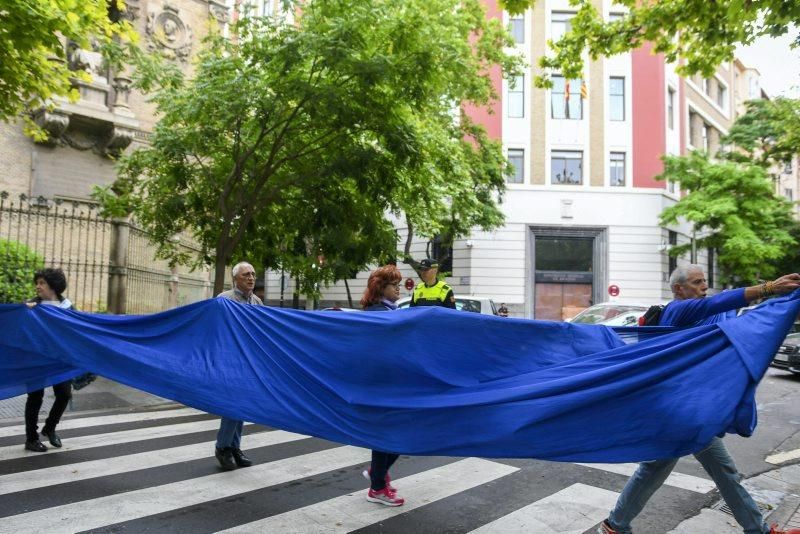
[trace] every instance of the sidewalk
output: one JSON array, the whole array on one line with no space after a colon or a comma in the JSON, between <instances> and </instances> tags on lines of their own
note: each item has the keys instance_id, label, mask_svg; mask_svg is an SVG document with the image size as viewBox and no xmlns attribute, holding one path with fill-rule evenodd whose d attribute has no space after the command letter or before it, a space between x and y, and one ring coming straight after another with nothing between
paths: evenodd
<instances>
[{"instance_id":1,"label":"sidewalk","mask_svg":"<svg viewBox=\"0 0 800 534\"><path fill-rule=\"evenodd\" d=\"M766 521L769 525L776 524L783 529L800 528L800 463L777 468L746 480L743 484L764 510ZM729 534L741 534L741 529L721 500L696 515L684 521L668 534L695 534L700 533Z\"/></svg>"},{"instance_id":2,"label":"sidewalk","mask_svg":"<svg viewBox=\"0 0 800 534\"><path fill-rule=\"evenodd\" d=\"M104 378L99 377L94 382L79 391L73 391L73 397L63 417L79 412L83 414L87 412L133 408L140 409L142 408L176 404L173 401L131 388ZM8 399L0 400L0 423L22 422L24 418L24 409L27 396L23 395ZM48 412L54 399L51 388L46 388L44 400L40 413L44 418Z\"/></svg>"}]
</instances>

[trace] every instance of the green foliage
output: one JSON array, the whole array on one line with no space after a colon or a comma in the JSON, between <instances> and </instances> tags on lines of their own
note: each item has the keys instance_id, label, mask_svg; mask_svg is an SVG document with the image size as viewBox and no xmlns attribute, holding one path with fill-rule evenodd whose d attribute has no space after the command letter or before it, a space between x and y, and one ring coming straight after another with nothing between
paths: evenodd
<instances>
[{"instance_id":1,"label":"green foliage","mask_svg":"<svg viewBox=\"0 0 800 534\"><path fill-rule=\"evenodd\" d=\"M500 145L489 140L483 131L453 111L461 104L484 105L495 97L488 71L496 65L513 74L521 61L503 52L510 39L498 21L487 21L479 0L315 0L306 2L293 24L274 18L243 18L231 27L234 40L212 33L206 38L196 61L194 78L160 77L156 68L140 70L139 85L155 91L152 98L160 118L150 145L121 161L119 178L112 188L96 192L108 210L117 214L131 212L155 237L162 256L181 262L171 237L186 230L192 233L216 268L215 290L222 289L226 263L251 258L270 268L283 268L310 290L396 253L394 230L386 216L405 217L425 236L440 232L446 224L455 234L476 225L491 228L503 221L495 203L502 192L505 163Z\"/></svg>"},{"instance_id":2,"label":"green foliage","mask_svg":"<svg viewBox=\"0 0 800 534\"><path fill-rule=\"evenodd\" d=\"M767 169L787 163L795 156L800 146L800 99L778 98L774 100L759 99L746 102L746 113L738 117L726 136L721 139L722 144L730 145L732 150L721 153L720 157L734 161L745 162L753 162Z\"/></svg>"},{"instance_id":3,"label":"green foliage","mask_svg":"<svg viewBox=\"0 0 800 534\"><path fill-rule=\"evenodd\" d=\"M789 231L794 225L791 203L773 194L773 187L763 167L752 163L740 163L728 161L711 162L706 154L696 151L686 156L669 156L665 158L665 171L658 179L680 182L681 188L689 193L678 202L661 213L661 225L676 224L681 218L691 223L698 232L697 247L717 249L722 281L749 283L775 276L778 263L798 245L796 239ZM692 245L683 245L670 250L671 255L685 254Z\"/></svg>"},{"instance_id":4,"label":"green foliage","mask_svg":"<svg viewBox=\"0 0 800 534\"><path fill-rule=\"evenodd\" d=\"M49 100L58 96L75 100L78 96L69 78L79 75L68 68L64 41L70 41L85 49L92 49L92 38L99 47L112 43L114 39L135 40L136 36L126 21L111 21L110 13L119 15L123 2L115 0L4 0L0 9L0 76L0 120L9 120L28 110L48 105ZM38 137L45 135L29 121L29 132Z\"/></svg>"},{"instance_id":5,"label":"green foliage","mask_svg":"<svg viewBox=\"0 0 800 534\"><path fill-rule=\"evenodd\" d=\"M620 21L605 21L595 7L595 0L569 0L577 12L571 23L571 30L556 43L550 44L554 54L540 59L541 68L558 70L567 78L581 78L585 51L591 59L623 53L637 48L646 42L652 42L655 53L663 53L668 62L677 62L679 57L685 61L677 69L682 76L700 72L707 77L712 75L719 64L732 59L737 45L747 45L762 35L779 36L794 30L792 25L800 19L800 3L794 1L770 0L755 2L743 0L660 0L656 1L620 0L614 3L625 7L629 13ZM501 0L500 4L510 13L520 13L533 6L536 0ZM541 86L550 82L541 76L536 83Z\"/></svg>"},{"instance_id":6,"label":"green foliage","mask_svg":"<svg viewBox=\"0 0 800 534\"><path fill-rule=\"evenodd\" d=\"M44 260L41 256L21 243L0 239L0 303L18 303L30 298L35 294L33 282L33 276L36 270L40 269L43 265Z\"/></svg>"}]
</instances>

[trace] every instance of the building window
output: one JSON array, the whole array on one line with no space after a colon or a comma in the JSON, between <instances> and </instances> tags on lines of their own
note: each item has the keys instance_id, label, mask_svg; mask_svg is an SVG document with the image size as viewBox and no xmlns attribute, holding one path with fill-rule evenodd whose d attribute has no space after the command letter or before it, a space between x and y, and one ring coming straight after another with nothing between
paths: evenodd
<instances>
[{"instance_id":1,"label":"building window","mask_svg":"<svg viewBox=\"0 0 800 534\"><path fill-rule=\"evenodd\" d=\"M508 80L508 117L513 118L524 118L524 76L517 76Z\"/></svg>"},{"instance_id":2,"label":"building window","mask_svg":"<svg viewBox=\"0 0 800 534\"><path fill-rule=\"evenodd\" d=\"M793 189L789 188L785 188L785 196L789 201L793 201Z\"/></svg>"},{"instance_id":3,"label":"building window","mask_svg":"<svg viewBox=\"0 0 800 534\"><path fill-rule=\"evenodd\" d=\"M703 123L701 127L701 146L704 151L709 151L709 127L707 123Z\"/></svg>"},{"instance_id":4,"label":"building window","mask_svg":"<svg viewBox=\"0 0 800 534\"><path fill-rule=\"evenodd\" d=\"M452 273L453 269L453 247L444 245L441 235L437 234L428 244L428 257L440 260L439 273Z\"/></svg>"},{"instance_id":5,"label":"building window","mask_svg":"<svg viewBox=\"0 0 800 534\"><path fill-rule=\"evenodd\" d=\"M667 97L667 118L668 126L670 130L674 130L674 122L675 92L673 88L669 87Z\"/></svg>"},{"instance_id":6,"label":"building window","mask_svg":"<svg viewBox=\"0 0 800 534\"><path fill-rule=\"evenodd\" d=\"M508 162L513 167L513 171L508 174L506 178L508 183L524 183L524 149L508 149Z\"/></svg>"},{"instance_id":7,"label":"building window","mask_svg":"<svg viewBox=\"0 0 800 534\"><path fill-rule=\"evenodd\" d=\"M551 40L556 43L561 37L571 29L571 19L574 15L573 13L557 12L553 12L551 18Z\"/></svg>"},{"instance_id":8,"label":"building window","mask_svg":"<svg viewBox=\"0 0 800 534\"><path fill-rule=\"evenodd\" d=\"M567 80L561 76L552 76L551 103L551 115L553 119L559 119L582 120L582 100L581 89L582 79L576 79Z\"/></svg>"},{"instance_id":9,"label":"building window","mask_svg":"<svg viewBox=\"0 0 800 534\"><path fill-rule=\"evenodd\" d=\"M625 186L626 179L625 164L626 154L622 152L611 152L610 157L610 186Z\"/></svg>"},{"instance_id":10,"label":"building window","mask_svg":"<svg viewBox=\"0 0 800 534\"><path fill-rule=\"evenodd\" d=\"M509 18L509 30L516 44L524 44L525 40L525 22L524 15L518 15Z\"/></svg>"},{"instance_id":11,"label":"building window","mask_svg":"<svg viewBox=\"0 0 800 534\"><path fill-rule=\"evenodd\" d=\"M625 121L625 77L611 77L609 85L610 120L615 121Z\"/></svg>"},{"instance_id":12,"label":"building window","mask_svg":"<svg viewBox=\"0 0 800 534\"><path fill-rule=\"evenodd\" d=\"M703 93L710 96L710 90L709 92L710 84L710 80L707 78L703 78L701 81L701 85Z\"/></svg>"},{"instance_id":13,"label":"building window","mask_svg":"<svg viewBox=\"0 0 800 534\"><path fill-rule=\"evenodd\" d=\"M689 112L689 142L692 146L696 146L698 138L698 133L696 128L697 120L697 115L693 112Z\"/></svg>"},{"instance_id":14,"label":"building window","mask_svg":"<svg viewBox=\"0 0 800 534\"><path fill-rule=\"evenodd\" d=\"M272 7L273 0L251 0L242 4L242 15L254 17L260 17L271 16L273 13L273 5Z\"/></svg>"},{"instance_id":15,"label":"building window","mask_svg":"<svg viewBox=\"0 0 800 534\"><path fill-rule=\"evenodd\" d=\"M559 185L582 185L582 161L583 153L579 151L553 151L551 155L551 183Z\"/></svg>"},{"instance_id":16,"label":"building window","mask_svg":"<svg viewBox=\"0 0 800 534\"><path fill-rule=\"evenodd\" d=\"M668 257L668 277L677 267L677 257L670 255ZM668 241L670 249L677 245L677 233L673 231L668 231Z\"/></svg>"},{"instance_id":17,"label":"building window","mask_svg":"<svg viewBox=\"0 0 800 534\"><path fill-rule=\"evenodd\" d=\"M791 161L787 162L786 162L783 170L783 174L787 174L788 175L792 174L793 170L792 163Z\"/></svg>"},{"instance_id":18,"label":"building window","mask_svg":"<svg viewBox=\"0 0 800 534\"><path fill-rule=\"evenodd\" d=\"M716 101L720 108L727 109L728 92L727 87L718 82L717 89Z\"/></svg>"}]
</instances>

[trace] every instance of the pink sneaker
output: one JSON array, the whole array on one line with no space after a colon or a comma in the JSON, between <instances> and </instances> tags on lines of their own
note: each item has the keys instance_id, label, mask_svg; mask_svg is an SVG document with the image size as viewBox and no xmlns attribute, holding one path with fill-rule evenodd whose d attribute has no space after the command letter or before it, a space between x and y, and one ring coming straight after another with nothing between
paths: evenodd
<instances>
[{"instance_id":1,"label":"pink sneaker","mask_svg":"<svg viewBox=\"0 0 800 534\"><path fill-rule=\"evenodd\" d=\"M384 478L387 487L391 491L396 493L397 489L391 485L391 478L388 471ZM362 471L362 476L371 482L371 467L370 469L366 469Z\"/></svg>"},{"instance_id":2,"label":"pink sneaker","mask_svg":"<svg viewBox=\"0 0 800 534\"><path fill-rule=\"evenodd\" d=\"M367 501L394 507L401 506L404 504L404 499L397 496L395 492L390 491L388 487L377 491L370 489L368 490Z\"/></svg>"}]
</instances>

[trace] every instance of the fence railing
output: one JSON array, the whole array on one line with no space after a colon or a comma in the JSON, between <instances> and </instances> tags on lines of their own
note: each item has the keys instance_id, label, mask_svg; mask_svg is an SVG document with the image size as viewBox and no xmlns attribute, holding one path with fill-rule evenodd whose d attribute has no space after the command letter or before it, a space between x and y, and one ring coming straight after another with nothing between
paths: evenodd
<instances>
[{"instance_id":1,"label":"fence railing","mask_svg":"<svg viewBox=\"0 0 800 534\"><path fill-rule=\"evenodd\" d=\"M5 257L0 253L0 273L14 261L14 276L30 280L30 297L34 297L32 277L36 269L45 266L63 268L68 281L67 295L79 309L87 311L110 311L114 313L151 313L211 297L211 286L207 268L194 271L155 258L156 247L150 243L147 233L128 221L103 217L97 205L85 201L37 198L0 192L0 240L25 245L36 255L10 257L9 247L0 249L6 251ZM191 254L199 254L198 248L189 242L178 245Z\"/></svg>"}]
</instances>

